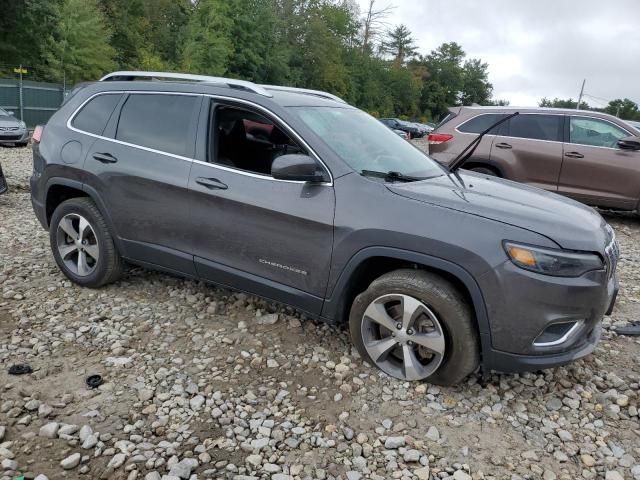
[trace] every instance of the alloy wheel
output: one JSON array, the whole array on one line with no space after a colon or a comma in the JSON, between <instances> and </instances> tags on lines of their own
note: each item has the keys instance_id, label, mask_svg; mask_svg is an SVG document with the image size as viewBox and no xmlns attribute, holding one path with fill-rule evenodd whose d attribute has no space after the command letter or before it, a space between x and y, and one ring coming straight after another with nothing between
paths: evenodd
<instances>
[{"instance_id":1,"label":"alloy wheel","mask_svg":"<svg viewBox=\"0 0 640 480\"><path fill-rule=\"evenodd\" d=\"M410 381L424 379L433 374L443 361L445 352L445 338L442 326L433 311L418 299L404 294L389 294L380 297L371 302L365 311L362 320L362 339L366 350L372 360L381 370L394 377Z\"/></svg>"},{"instance_id":2,"label":"alloy wheel","mask_svg":"<svg viewBox=\"0 0 640 480\"><path fill-rule=\"evenodd\" d=\"M94 272L98 262L100 253L96 235L93 228L86 218L76 213L71 213L64 216L58 224L56 233L57 247L60 257L67 268L76 276L85 277Z\"/></svg>"}]
</instances>

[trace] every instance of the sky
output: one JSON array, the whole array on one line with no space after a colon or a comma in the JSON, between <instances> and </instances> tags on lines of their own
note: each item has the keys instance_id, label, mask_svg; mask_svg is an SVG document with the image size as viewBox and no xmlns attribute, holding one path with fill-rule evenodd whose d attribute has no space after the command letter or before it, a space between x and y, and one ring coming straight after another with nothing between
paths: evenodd
<instances>
[{"instance_id":1,"label":"sky","mask_svg":"<svg viewBox=\"0 0 640 480\"><path fill-rule=\"evenodd\" d=\"M469 57L477 57L489 64L489 79L494 87L494 98L508 100L512 106L536 106L542 97L577 99L583 79L586 79L585 99L591 106L604 107L609 100L627 97L640 104L640 0L376 0L376 8L391 5L395 7L387 19L390 25L405 24L412 31L420 53L427 54L442 43L454 41L460 44ZM367 8L370 0L357 0L363 13Z\"/></svg>"}]
</instances>

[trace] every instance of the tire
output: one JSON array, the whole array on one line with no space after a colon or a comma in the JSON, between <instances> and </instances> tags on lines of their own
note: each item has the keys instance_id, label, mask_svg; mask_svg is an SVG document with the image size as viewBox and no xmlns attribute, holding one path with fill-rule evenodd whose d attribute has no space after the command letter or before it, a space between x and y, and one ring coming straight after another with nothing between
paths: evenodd
<instances>
[{"instance_id":1,"label":"tire","mask_svg":"<svg viewBox=\"0 0 640 480\"><path fill-rule=\"evenodd\" d=\"M63 273L76 284L91 288L97 288L115 281L121 276L123 269L123 261L116 249L113 239L103 217L92 200L88 198L82 197L67 200L61 203L54 212L50 223L49 234L51 247L55 261ZM81 254L85 260L81 262Z\"/></svg>"},{"instance_id":2,"label":"tire","mask_svg":"<svg viewBox=\"0 0 640 480\"><path fill-rule=\"evenodd\" d=\"M490 167L484 166L475 166L477 167L472 167L468 170L473 171L484 175L500 177L499 173L494 169Z\"/></svg>"},{"instance_id":3,"label":"tire","mask_svg":"<svg viewBox=\"0 0 640 480\"><path fill-rule=\"evenodd\" d=\"M356 297L351 308L349 324L352 341L359 353L370 363L390 375L405 381L423 380L440 385L451 385L459 383L478 367L480 359L479 337L470 307L462 295L451 282L431 272L409 269L403 269L388 273L373 281L367 290ZM414 332L411 328L399 330L399 325L402 321L402 308L412 312L410 307L418 305L417 316L412 315ZM394 327L394 323L388 325L389 329L382 326L388 316L395 322L396 331L390 335L389 330ZM424 342L425 333L430 340L430 346L435 348L431 351L417 345ZM371 357L386 349L390 349L376 361ZM372 320L372 316L380 316L382 323ZM403 361L412 354L414 360L407 362ZM441 355L435 353L440 347L443 351ZM420 364L414 369L416 357ZM403 298L398 305L396 297ZM413 366L407 369L407 363Z\"/></svg>"}]
</instances>

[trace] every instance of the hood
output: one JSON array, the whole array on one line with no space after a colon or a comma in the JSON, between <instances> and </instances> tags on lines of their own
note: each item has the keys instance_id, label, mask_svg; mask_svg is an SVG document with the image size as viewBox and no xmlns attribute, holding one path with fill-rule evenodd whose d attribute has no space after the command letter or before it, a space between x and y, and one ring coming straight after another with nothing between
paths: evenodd
<instances>
[{"instance_id":1,"label":"hood","mask_svg":"<svg viewBox=\"0 0 640 480\"><path fill-rule=\"evenodd\" d=\"M417 182L387 184L387 188L396 194L419 201L483 217L525 229L546 236L564 249L602 252L610 239L605 220L592 208L567 198L546 191L507 180L469 172L460 172Z\"/></svg>"},{"instance_id":2,"label":"hood","mask_svg":"<svg viewBox=\"0 0 640 480\"><path fill-rule=\"evenodd\" d=\"M6 126L15 127L19 126L20 122L20 120L12 116L6 116L2 115L1 117L0 115L0 126Z\"/></svg>"}]
</instances>

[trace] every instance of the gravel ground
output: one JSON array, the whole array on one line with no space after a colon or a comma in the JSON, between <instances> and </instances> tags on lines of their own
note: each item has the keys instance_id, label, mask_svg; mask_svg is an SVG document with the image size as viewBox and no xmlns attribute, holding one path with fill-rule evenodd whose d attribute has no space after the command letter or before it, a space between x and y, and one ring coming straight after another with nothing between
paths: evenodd
<instances>
[{"instance_id":1,"label":"gravel ground","mask_svg":"<svg viewBox=\"0 0 640 480\"><path fill-rule=\"evenodd\" d=\"M493 376L484 384L478 374L456 388L397 382L366 365L351 348L346 331L317 324L284 307L245 295L132 267L120 282L99 290L82 289L65 280L50 255L47 233L41 229L31 210L28 191L30 149L1 148L0 161L12 190L0 200L0 480L23 476L40 480L65 478L170 480L187 479L448 479L640 479L640 427L637 408L640 394L640 341L616 335L609 327L638 317L640 310L640 221L628 215L607 215L620 239L623 256L620 266L621 290L614 317L605 319L605 335L595 354L572 365L535 374ZM21 377L7 375L8 365L27 361L35 372ZM92 374L101 374L106 382L94 391L85 387L85 377Z\"/></svg>"}]
</instances>

